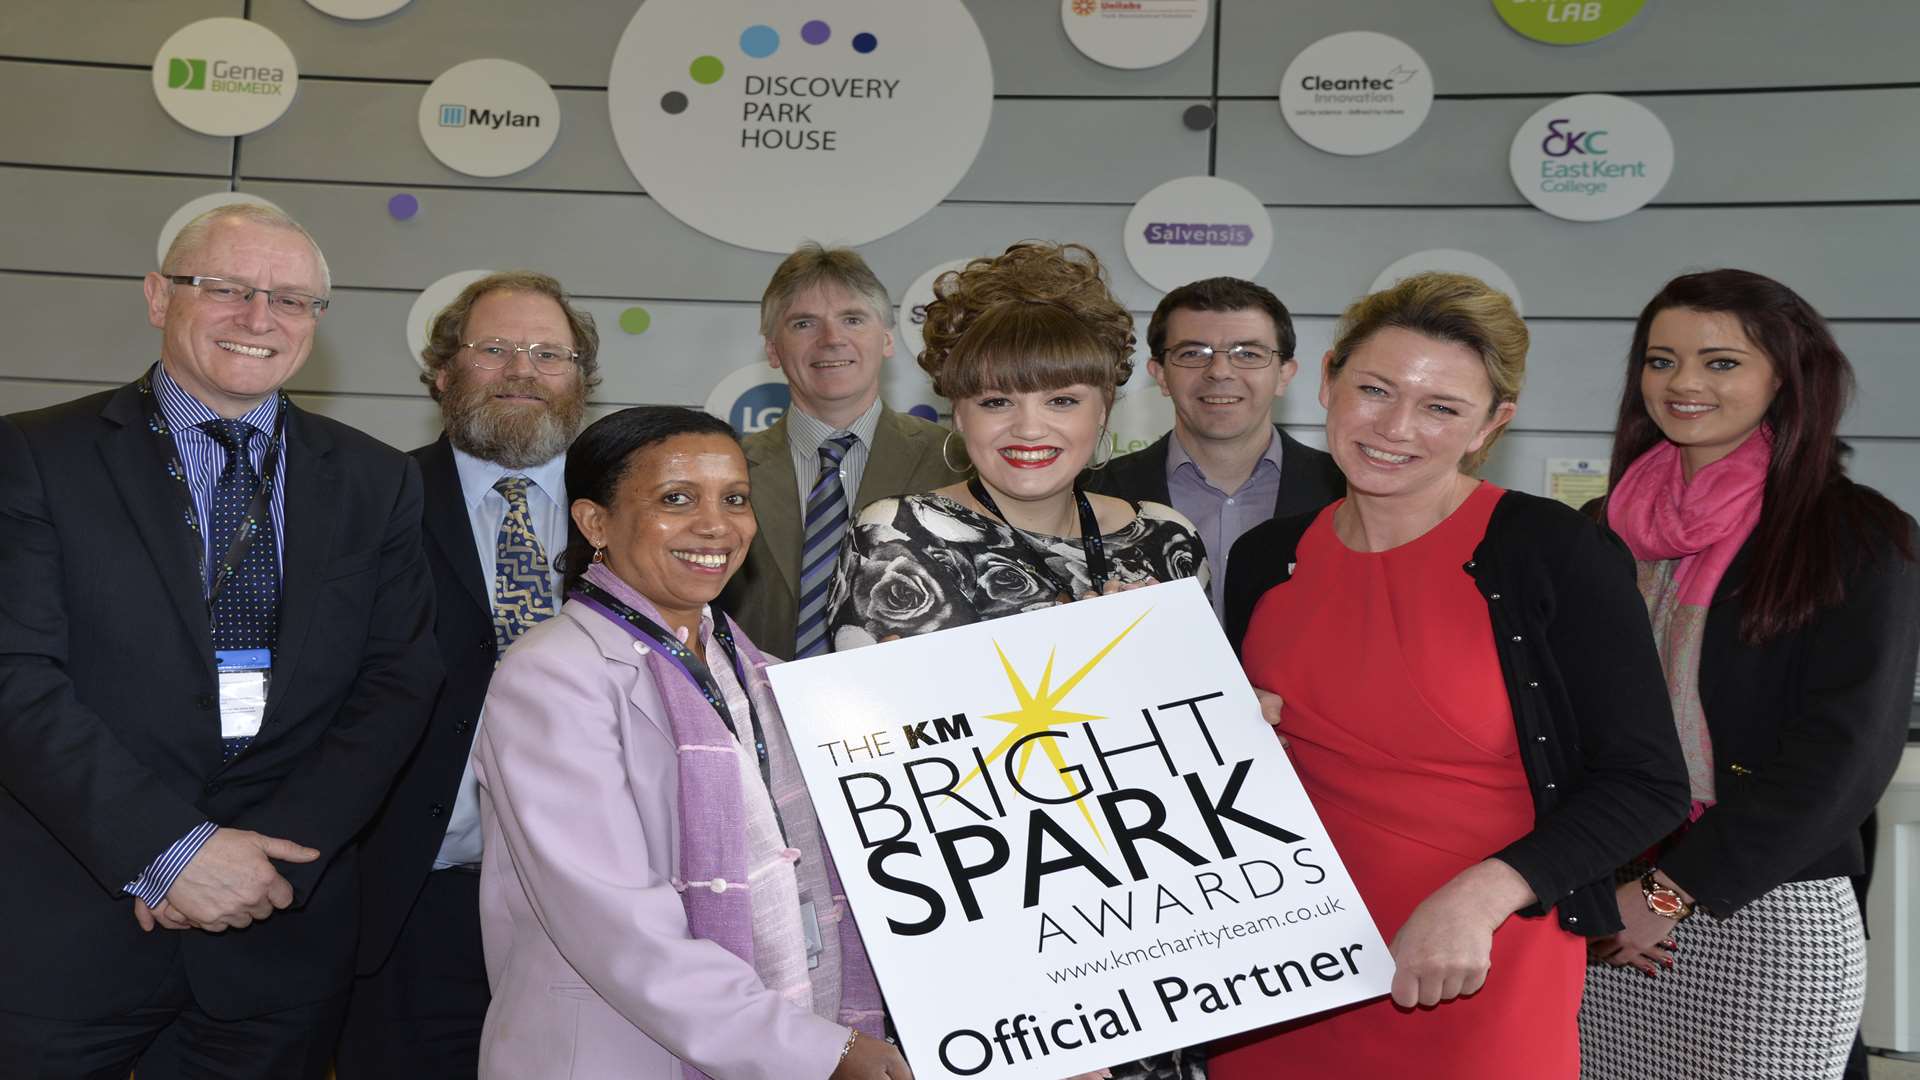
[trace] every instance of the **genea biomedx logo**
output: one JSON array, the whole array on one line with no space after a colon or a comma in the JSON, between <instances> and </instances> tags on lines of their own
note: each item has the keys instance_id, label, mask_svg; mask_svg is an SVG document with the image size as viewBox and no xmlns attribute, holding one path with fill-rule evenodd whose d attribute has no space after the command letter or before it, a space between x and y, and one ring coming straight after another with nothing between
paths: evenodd
<instances>
[{"instance_id":1,"label":"genea biomedx logo","mask_svg":"<svg viewBox=\"0 0 1920 1080\"><path fill-rule=\"evenodd\" d=\"M171 89L263 95L276 95L285 93L286 79L284 69L275 66L241 64L222 59L184 58L169 58L167 86Z\"/></svg>"},{"instance_id":2,"label":"genea biomedx logo","mask_svg":"<svg viewBox=\"0 0 1920 1080\"><path fill-rule=\"evenodd\" d=\"M537 128L541 126L540 115L486 107L474 108L464 105L442 103L439 108L439 126L452 128L469 127L482 127L493 131L503 127L522 128Z\"/></svg>"}]
</instances>

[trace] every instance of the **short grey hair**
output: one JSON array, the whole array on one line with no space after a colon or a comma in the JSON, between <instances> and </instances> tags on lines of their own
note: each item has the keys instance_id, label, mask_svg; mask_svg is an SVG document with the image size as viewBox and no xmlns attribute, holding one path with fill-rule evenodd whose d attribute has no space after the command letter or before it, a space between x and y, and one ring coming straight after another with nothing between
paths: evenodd
<instances>
[{"instance_id":1,"label":"short grey hair","mask_svg":"<svg viewBox=\"0 0 1920 1080\"><path fill-rule=\"evenodd\" d=\"M287 230L296 233L306 240L314 254L321 273L323 291L330 296L331 280L328 264L317 242L306 228L278 208L254 203L241 202L215 207L196 216L180 229L169 246L161 264L161 274L171 276L181 273L181 266L204 247L215 226L227 220Z\"/></svg>"},{"instance_id":2,"label":"short grey hair","mask_svg":"<svg viewBox=\"0 0 1920 1080\"><path fill-rule=\"evenodd\" d=\"M761 300L761 334L771 340L794 300L802 291L823 284L837 285L866 303L879 323L890 330L894 322L893 306L886 289L861 256L850 248L827 248L809 240L784 259L771 278Z\"/></svg>"}]
</instances>

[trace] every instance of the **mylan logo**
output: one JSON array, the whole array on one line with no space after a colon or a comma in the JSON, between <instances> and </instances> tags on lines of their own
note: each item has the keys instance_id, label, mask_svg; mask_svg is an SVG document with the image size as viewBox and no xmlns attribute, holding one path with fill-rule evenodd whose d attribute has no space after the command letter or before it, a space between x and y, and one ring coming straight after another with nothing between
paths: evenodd
<instances>
[{"instance_id":1,"label":"mylan logo","mask_svg":"<svg viewBox=\"0 0 1920 1080\"><path fill-rule=\"evenodd\" d=\"M205 89L207 61L203 59L193 59L171 58L169 62L168 87L172 89L200 90Z\"/></svg>"},{"instance_id":2,"label":"mylan logo","mask_svg":"<svg viewBox=\"0 0 1920 1080\"><path fill-rule=\"evenodd\" d=\"M488 107L473 108L463 105L441 104L439 114L439 127L478 127L497 130L503 127L516 128L538 128L542 126L541 117L537 114L515 112L511 110Z\"/></svg>"},{"instance_id":3,"label":"mylan logo","mask_svg":"<svg viewBox=\"0 0 1920 1080\"><path fill-rule=\"evenodd\" d=\"M467 109L464 105L448 104L441 104L439 111L439 127L464 127L467 122Z\"/></svg>"}]
</instances>

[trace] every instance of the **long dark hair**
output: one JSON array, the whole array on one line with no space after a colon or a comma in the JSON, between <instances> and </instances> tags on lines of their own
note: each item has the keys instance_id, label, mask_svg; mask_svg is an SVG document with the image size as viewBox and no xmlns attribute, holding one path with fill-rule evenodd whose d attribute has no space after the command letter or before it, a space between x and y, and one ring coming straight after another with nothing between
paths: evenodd
<instances>
[{"instance_id":1,"label":"long dark hair","mask_svg":"<svg viewBox=\"0 0 1920 1080\"><path fill-rule=\"evenodd\" d=\"M624 409L599 419L582 431L566 454L565 483L569 500L588 499L610 509L615 504L617 491L638 451L681 435L721 435L733 440L738 438L726 421L687 407L649 405ZM558 564L564 575L564 590L570 593L592 560L593 548L569 516L569 542Z\"/></svg>"},{"instance_id":2,"label":"long dark hair","mask_svg":"<svg viewBox=\"0 0 1920 1080\"><path fill-rule=\"evenodd\" d=\"M1733 315L1747 336L1771 361L1780 385L1766 416L1774 438L1760 516L1751 539L1751 568L1743 588L1741 639L1754 645L1805 625L1816 611L1842 602L1847 576L1883 541L1911 561L1914 548L1905 515L1885 497L1848 479L1845 470L1846 445L1837 437L1838 424L1854 389L1853 367L1835 341L1824 319L1791 288L1762 275L1735 268L1682 275L1667 283L1644 308L1636 325L1617 417L1609 481L1616 488L1628 467L1665 437L1648 412L1640 386L1651 326L1658 313L1673 308Z\"/></svg>"}]
</instances>

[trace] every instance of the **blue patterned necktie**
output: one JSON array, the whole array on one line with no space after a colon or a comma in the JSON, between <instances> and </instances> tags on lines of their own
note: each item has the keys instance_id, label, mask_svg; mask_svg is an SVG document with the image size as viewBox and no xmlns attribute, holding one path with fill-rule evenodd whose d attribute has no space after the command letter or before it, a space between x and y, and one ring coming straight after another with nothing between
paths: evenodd
<instances>
[{"instance_id":1,"label":"blue patterned necktie","mask_svg":"<svg viewBox=\"0 0 1920 1080\"><path fill-rule=\"evenodd\" d=\"M273 649L277 641L279 579L272 513L264 512L252 525L254 532L243 555L214 598L210 610L213 647L217 650ZM261 481L252 462L249 445L257 429L243 420L217 419L198 425L226 451L226 462L214 488L210 517L211 576L229 550L238 530L246 525L247 512ZM252 742L252 736L223 738L223 761L231 761Z\"/></svg>"},{"instance_id":2,"label":"blue patterned necktie","mask_svg":"<svg viewBox=\"0 0 1920 1080\"><path fill-rule=\"evenodd\" d=\"M550 562L534 530L526 492L530 479L524 476L514 475L501 477L493 486L506 500L508 508L497 533L494 580L493 617L496 632L497 660L523 632L555 613Z\"/></svg>"},{"instance_id":3,"label":"blue patterned necktie","mask_svg":"<svg viewBox=\"0 0 1920 1080\"><path fill-rule=\"evenodd\" d=\"M857 438L848 432L828 439L819 446L820 471L806 504L801 563L800 594L795 659L827 652L826 601L839 548L849 522L849 509L840 470L842 460Z\"/></svg>"}]
</instances>

